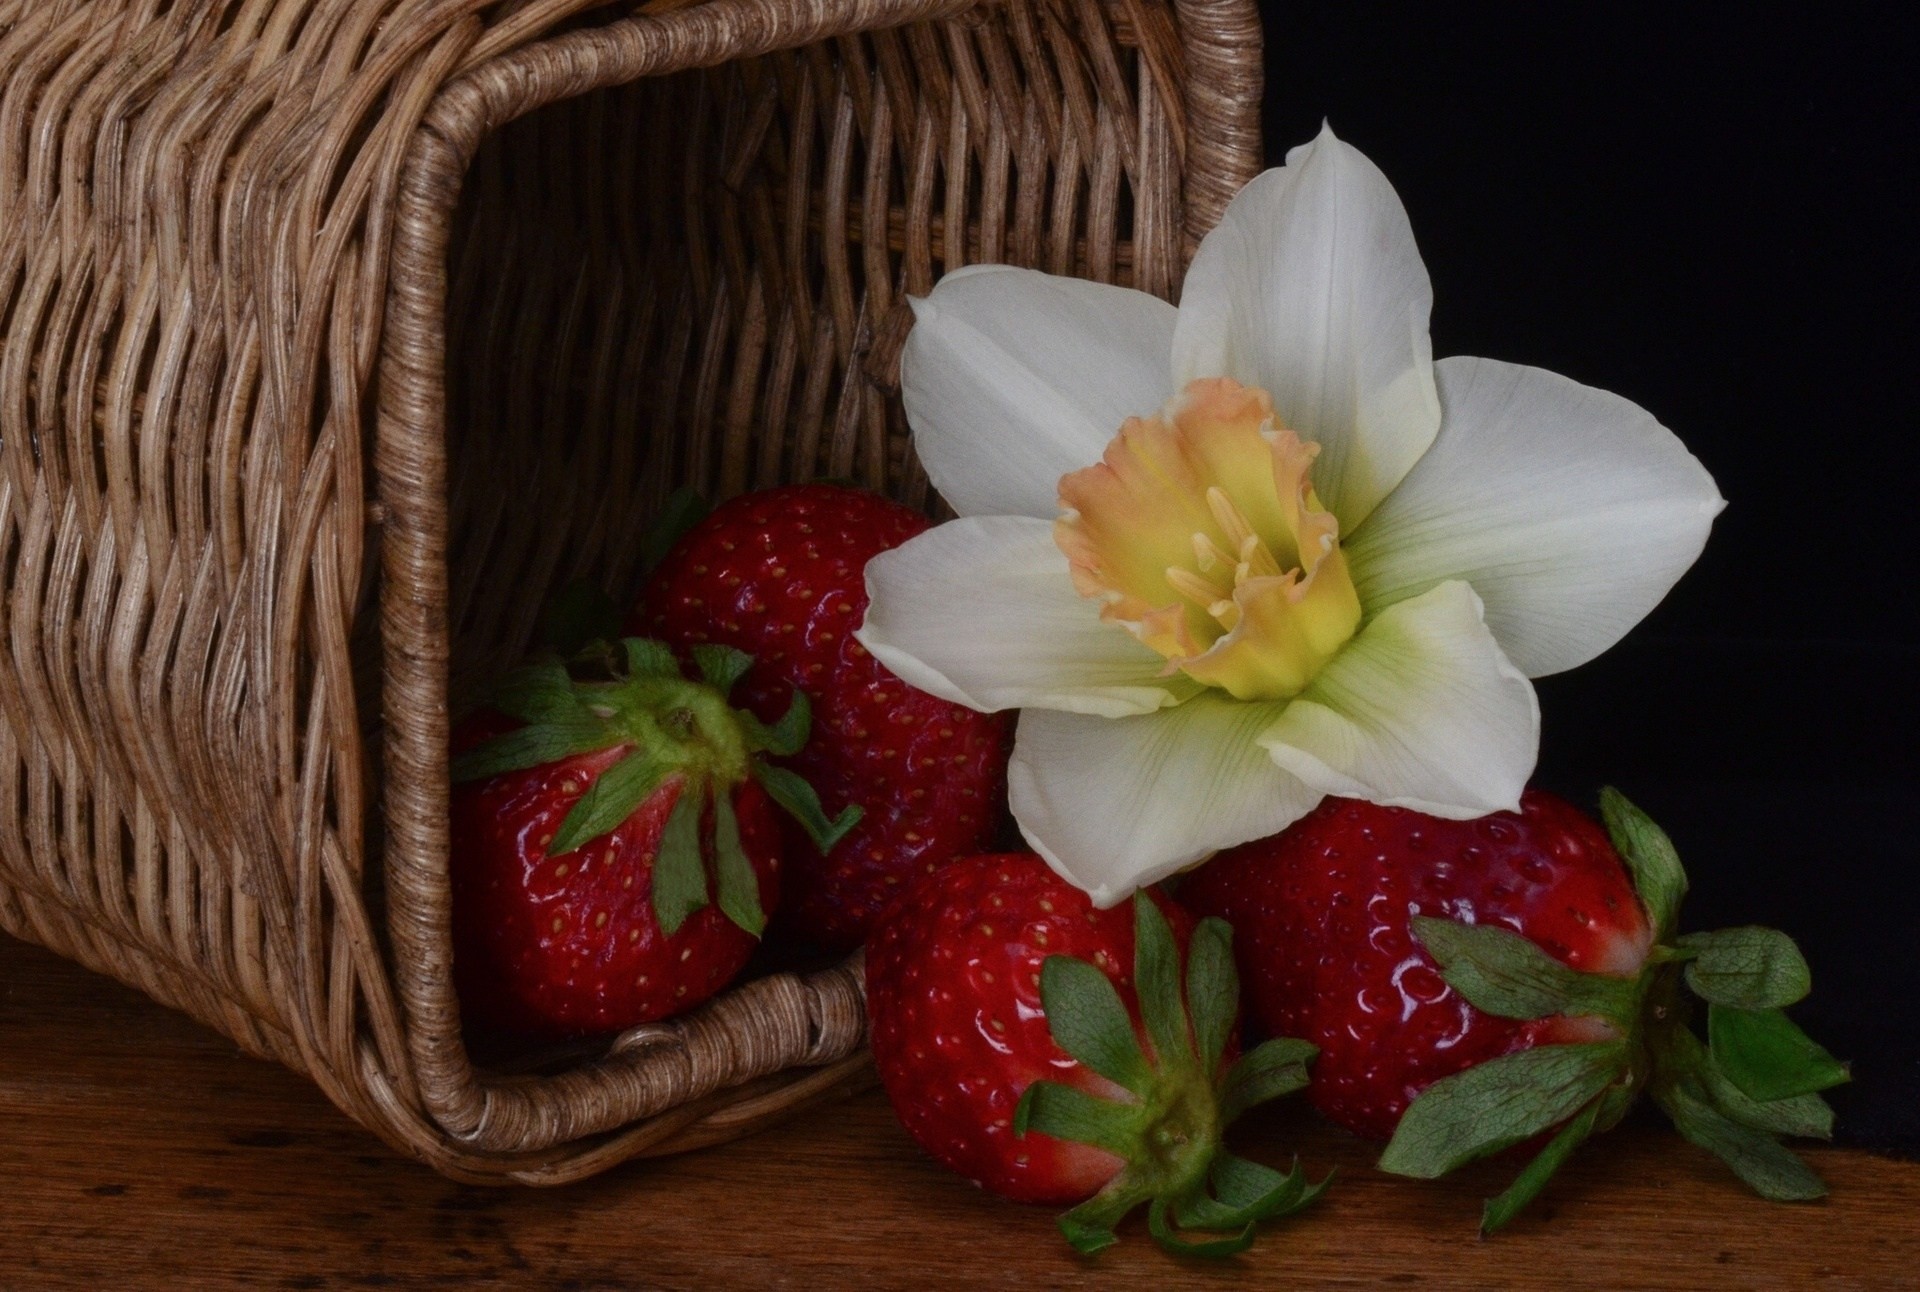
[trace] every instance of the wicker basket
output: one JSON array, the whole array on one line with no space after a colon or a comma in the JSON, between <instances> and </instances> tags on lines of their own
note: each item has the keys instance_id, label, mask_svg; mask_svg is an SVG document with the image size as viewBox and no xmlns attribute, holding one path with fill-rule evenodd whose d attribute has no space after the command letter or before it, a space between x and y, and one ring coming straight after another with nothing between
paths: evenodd
<instances>
[{"instance_id":1,"label":"wicker basket","mask_svg":"<svg viewBox=\"0 0 1920 1292\"><path fill-rule=\"evenodd\" d=\"M525 650L544 594L579 575L629 590L650 509L683 481L719 496L791 479L850 476L920 507L934 503L908 447L895 387L910 294L968 261L1006 261L1171 293L1190 249L1258 164L1259 34L1251 0L656 0L0 0L0 926L125 981L312 1077L341 1108L390 1142L459 1180L559 1183L635 1155L672 1152L741 1134L860 1079L863 1021L858 966L754 979L697 1013L530 1073L478 1071L463 1046L448 972L447 717L472 686Z\"/></svg>"}]
</instances>

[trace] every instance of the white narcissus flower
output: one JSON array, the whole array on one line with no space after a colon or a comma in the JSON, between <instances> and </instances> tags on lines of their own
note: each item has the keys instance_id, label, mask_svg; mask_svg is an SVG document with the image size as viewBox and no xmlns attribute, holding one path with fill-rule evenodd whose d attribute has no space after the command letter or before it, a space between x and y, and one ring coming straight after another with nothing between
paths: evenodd
<instances>
[{"instance_id":1,"label":"white narcissus flower","mask_svg":"<svg viewBox=\"0 0 1920 1292\"><path fill-rule=\"evenodd\" d=\"M1028 842L1061 873L1104 905L1230 845L1282 830L1331 793L1463 819L1514 807L1536 761L1540 715L1529 679L1571 668L1604 651L1653 608L1697 557L1722 501L1710 475L1673 435L1632 402L1544 371L1481 358L1430 358L1430 284L1397 194L1367 158L1325 131L1237 195L1192 261L1178 309L1145 293L995 265L953 272L922 301L902 361L903 394L916 448L936 488L961 517L871 561L862 643L902 679L980 710L1022 709L1008 784L1012 809Z\"/></svg>"}]
</instances>

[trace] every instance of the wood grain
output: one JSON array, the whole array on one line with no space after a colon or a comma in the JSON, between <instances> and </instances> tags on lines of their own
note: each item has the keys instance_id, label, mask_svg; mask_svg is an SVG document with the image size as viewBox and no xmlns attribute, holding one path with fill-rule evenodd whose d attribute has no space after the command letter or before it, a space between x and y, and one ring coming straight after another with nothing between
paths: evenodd
<instances>
[{"instance_id":1,"label":"wood grain","mask_svg":"<svg viewBox=\"0 0 1920 1292\"><path fill-rule=\"evenodd\" d=\"M1746 1194L1710 1160L1651 1123L1632 1123L1576 1160L1534 1213L1490 1243L1473 1237L1479 1197L1505 1178L1495 1167L1446 1185L1419 1185L1374 1173L1369 1149L1294 1108L1250 1128L1242 1149L1279 1164L1297 1147L1315 1173L1337 1164L1342 1177L1319 1208L1265 1234L1251 1254L1218 1266L1166 1257L1139 1231L1094 1261L1075 1257L1053 1232L1051 1214L989 1197L920 1157L872 1090L789 1125L701 1153L627 1167L567 1189L534 1191L458 1186L384 1148L291 1072L244 1056L217 1034L39 949L0 936L0 1250L0 1289L147 1287L563 1286L588 1288L843 1287L1215 1287L1255 1282L1337 1287L1874 1288L1920 1287L1920 1166L1830 1149L1810 1153L1835 1195L1816 1206L1770 1206Z\"/></svg>"}]
</instances>

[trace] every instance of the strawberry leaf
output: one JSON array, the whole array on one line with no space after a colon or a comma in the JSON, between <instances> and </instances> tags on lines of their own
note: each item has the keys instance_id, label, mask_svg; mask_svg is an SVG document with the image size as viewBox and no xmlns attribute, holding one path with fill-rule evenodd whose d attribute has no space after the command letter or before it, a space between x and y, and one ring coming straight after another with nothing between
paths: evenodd
<instances>
[{"instance_id":1,"label":"strawberry leaf","mask_svg":"<svg viewBox=\"0 0 1920 1292\"><path fill-rule=\"evenodd\" d=\"M588 715L577 697L572 680L560 662L543 662L523 666L510 672L487 698L488 705L501 712L529 724L545 724Z\"/></svg>"},{"instance_id":2,"label":"strawberry leaf","mask_svg":"<svg viewBox=\"0 0 1920 1292\"><path fill-rule=\"evenodd\" d=\"M1257 1217L1245 1213L1242 1208L1201 1192L1179 1201L1174 1210L1174 1218L1182 1228L1222 1230L1239 1229L1252 1223ZM1289 1182L1275 1172L1274 1177L1282 1182L1275 1191L1283 1191Z\"/></svg>"},{"instance_id":3,"label":"strawberry leaf","mask_svg":"<svg viewBox=\"0 0 1920 1292\"><path fill-rule=\"evenodd\" d=\"M1684 969L1687 985L1709 1003L1745 1010L1779 1009L1803 999L1811 989L1810 969L1792 939L1778 930L1756 927L1743 927L1682 936L1678 941L1679 947L1696 953Z\"/></svg>"},{"instance_id":4,"label":"strawberry leaf","mask_svg":"<svg viewBox=\"0 0 1920 1292\"><path fill-rule=\"evenodd\" d=\"M1117 1243L1118 1237L1111 1224L1103 1226L1076 1214L1081 1209L1077 1208L1059 1217L1057 1224L1063 1234L1076 1251L1083 1255L1091 1256Z\"/></svg>"},{"instance_id":5,"label":"strawberry leaf","mask_svg":"<svg viewBox=\"0 0 1920 1292\"><path fill-rule=\"evenodd\" d=\"M1717 1090L1713 1093L1722 1111L1736 1120L1755 1129L1781 1136L1826 1140L1833 1138L1834 1115L1831 1106L1817 1093L1761 1102L1738 1103Z\"/></svg>"},{"instance_id":6,"label":"strawberry leaf","mask_svg":"<svg viewBox=\"0 0 1920 1292\"><path fill-rule=\"evenodd\" d=\"M748 735L749 746L756 752L764 752L777 757L788 757L798 752L805 744L811 725L810 703L804 693L796 689L788 708L779 721L770 726L743 710L735 710L736 715Z\"/></svg>"},{"instance_id":7,"label":"strawberry leaf","mask_svg":"<svg viewBox=\"0 0 1920 1292\"><path fill-rule=\"evenodd\" d=\"M1308 1183L1296 1160L1287 1174L1236 1156L1222 1149L1211 1164L1207 1183L1213 1194L1201 1191L1175 1201L1171 1213L1181 1228L1220 1231L1238 1230L1247 1235L1256 1222L1295 1213L1315 1201L1332 1180L1331 1172L1317 1184ZM1194 1244L1182 1243L1175 1250L1193 1253ZM1220 1253L1225 1254L1244 1249L1237 1245Z\"/></svg>"},{"instance_id":8,"label":"strawberry leaf","mask_svg":"<svg viewBox=\"0 0 1920 1292\"><path fill-rule=\"evenodd\" d=\"M790 770L753 760L750 765L750 773L775 802L804 828L815 845L823 854L831 851L862 818L862 808L850 804L836 817L829 821L813 788L806 780Z\"/></svg>"},{"instance_id":9,"label":"strawberry leaf","mask_svg":"<svg viewBox=\"0 0 1920 1292\"><path fill-rule=\"evenodd\" d=\"M1654 925L1656 942L1668 942L1676 931L1679 909L1688 889L1688 879L1669 836L1651 818L1613 787L1604 787L1600 795L1601 814L1612 841L1633 877L1635 887Z\"/></svg>"},{"instance_id":10,"label":"strawberry leaf","mask_svg":"<svg viewBox=\"0 0 1920 1292\"><path fill-rule=\"evenodd\" d=\"M1825 1196L1827 1188L1805 1163L1766 1132L1739 1123L1713 1107L1698 1082L1689 1077L1656 1086L1652 1094L1687 1140L1718 1155L1751 1189L1772 1201L1803 1201Z\"/></svg>"},{"instance_id":11,"label":"strawberry leaf","mask_svg":"<svg viewBox=\"0 0 1920 1292\"><path fill-rule=\"evenodd\" d=\"M1169 1224L1170 1202L1165 1196L1156 1196L1149 1205L1149 1232L1163 1248L1176 1254L1218 1258L1237 1254L1248 1249L1252 1245L1254 1234L1254 1223L1248 1220L1238 1232L1228 1237L1208 1240L1190 1240L1182 1238Z\"/></svg>"},{"instance_id":12,"label":"strawberry leaf","mask_svg":"<svg viewBox=\"0 0 1920 1292\"><path fill-rule=\"evenodd\" d=\"M724 698L752 666L754 657L733 647L708 643L694 646L692 652L695 664L705 682L712 687Z\"/></svg>"},{"instance_id":13,"label":"strawberry leaf","mask_svg":"<svg viewBox=\"0 0 1920 1292\"><path fill-rule=\"evenodd\" d=\"M1135 921L1135 985L1143 1021L1157 1061L1163 1069L1190 1069L1193 1051L1180 984L1179 953L1165 915L1145 892L1137 892L1133 898Z\"/></svg>"},{"instance_id":14,"label":"strawberry leaf","mask_svg":"<svg viewBox=\"0 0 1920 1292\"><path fill-rule=\"evenodd\" d=\"M1756 1101L1746 1096L1714 1069L1708 1069L1705 1082L1710 1100L1723 1114L1753 1129L1781 1136L1827 1140L1832 1138L1833 1110L1819 1094L1807 1094L1766 1101Z\"/></svg>"},{"instance_id":15,"label":"strawberry leaf","mask_svg":"<svg viewBox=\"0 0 1920 1292\"><path fill-rule=\"evenodd\" d=\"M1257 1220L1296 1212L1316 1200L1332 1181L1332 1171L1317 1184L1309 1184L1296 1159L1289 1171L1284 1175L1266 1166L1239 1157L1223 1150L1216 1158L1210 1171L1210 1183L1219 1202L1237 1215L1250 1220ZM1227 1226L1235 1222L1228 1218Z\"/></svg>"},{"instance_id":16,"label":"strawberry leaf","mask_svg":"<svg viewBox=\"0 0 1920 1292\"><path fill-rule=\"evenodd\" d=\"M766 751L778 757L789 756L798 752L804 745L811 728L811 702L805 693L795 689L787 710L771 728L766 728Z\"/></svg>"},{"instance_id":17,"label":"strawberry leaf","mask_svg":"<svg viewBox=\"0 0 1920 1292\"><path fill-rule=\"evenodd\" d=\"M1535 1156L1507 1190L1484 1204L1480 1232L1483 1237L1502 1228L1534 1199L1577 1147L1593 1134L1601 1100L1588 1102L1584 1110L1571 1121Z\"/></svg>"},{"instance_id":18,"label":"strawberry leaf","mask_svg":"<svg viewBox=\"0 0 1920 1292\"><path fill-rule=\"evenodd\" d=\"M1433 1083L1408 1108L1378 1164L1383 1171L1419 1178L1436 1178L1469 1161L1505 1149L1567 1119L1614 1081L1627 1066L1626 1048L1620 1041L1571 1045L1545 1045L1495 1058Z\"/></svg>"},{"instance_id":19,"label":"strawberry leaf","mask_svg":"<svg viewBox=\"0 0 1920 1292\"><path fill-rule=\"evenodd\" d=\"M1708 1035L1712 1065L1750 1099L1766 1102L1819 1092L1850 1080L1850 1070L1777 1009L1751 1011L1714 1004L1708 1007Z\"/></svg>"},{"instance_id":20,"label":"strawberry leaf","mask_svg":"<svg viewBox=\"0 0 1920 1292\"><path fill-rule=\"evenodd\" d=\"M1228 1125L1251 1107L1305 1088L1309 1082L1308 1066L1319 1052L1312 1043L1294 1038L1272 1038L1241 1057L1226 1074L1220 1093L1220 1121Z\"/></svg>"},{"instance_id":21,"label":"strawberry leaf","mask_svg":"<svg viewBox=\"0 0 1920 1292\"><path fill-rule=\"evenodd\" d=\"M633 752L605 770L591 783L569 811L548 847L549 856L570 852L618 827L647 799L674 768L672 763L654 754Z\"/></svg>"},{"instance_id":22,"label":"strawberry leaf","mask_svg":"<svg viewBox=\"0 0 1920 1292\"><path fill-rule=\"evenodd\" d=\"M1416 916L1410 921L1413 932L1441 969L1444 979L1476 1008L1505 1018L1532 1019L1556 1015L1598 1015L1629 1025L1637 1012L1638 1000L1634 981L1598 974L1580 973L1558 962L1531 941L1507 929L1492 925L1470 925L1443 918Z\"/></svg>"},{"instance_id":23,"label":"strawberry leaf","mask_svg":"<svg viewBox=\"0 0 1920 1292\"><path fill-rule=\"evenodd\" d=\"M1639 1085L1624 1081L1619 1084L1609 1086L1597 1103L1596 1133L1603 1133L1611 1130L1621 1122L1637 1098L1639 1091Z\"/></svg>"},{"instance_id":24,"label":"strawberry leaf","mask_svg":"<svg viewBox=\"0 0 1920 1292\"><path fill-rule=\"evenodd\" d=\"M481 744L451 760L449 777L455 784L545 764L583 753L596 752L617 743L618 737L608 731L605 723L583 711L572 715L514 729Z\"/></svg>"},{"instance_id":25,"label":"strawberry leaf","mask_svg":"<svg viewBox=\"0 0 1920 1292\"><path fill-rule=\"evenodd\" d=\"M1718 1061L1689 1029L1675 1029L1668 1043L1673 1047L1671 1073L1696 1075L1710 1101L1721 1113L1755 1129L1781 1135L1826 1139L1831 1138L1833 1118L1832 1110L1818 1094L1809 1093L1759 1101L1746 1094L1725 1075Z\"/></svg>"},{"instance_id":26,"label":"strawberry leaf","mask_svg":"<svg viewBox=\"0 0 1920 1292\"><path fill-rule=\"evenodd\" d=\"M1143 1105L1116 1103L1061 1084L1042 1080L1029 1084L1017 1104L1011 1127L1017 1137L1036 1132L1059 1139L1088 1144L1127 1159L1138 1153L1145 1122Z\"/></svg>"},{"instance_id":27,"label":"strawberry leaf","mask_svg":"<svg viewBox=\"0 0 1920 1292\"><path fill-rule=\"evenodd\" d=\"M713 831L717 902L721 909L734 924L755 938L761 937L767 922L760 898L758 877L742 846L737 819L731 800L731 790L720 790L713 795L714 825Z\"/></svg>"},{"instance_id":28,"label":"strawberry leaf","mask_svg":"<svg viewBox=\"0 0 1920 1292\"><path fill-rule=\"evenodd\" d=\"M590 643L597 641L613 642L620 637L621 613L611 596L594 580L579 579L565 586L548 604L543 614L539 638L544 645L562 658L570 659L581 653Z\"/></svg>"},{"instance_id":29,"label":"strawberry leaf","mask_svg":"<svg viewBox=\"0 0 1920 1292\"><path fill-rule=\"evenodd\" d=\"M683 784L662 831L652 877L652 895L655 914L663 932L670 937L676 934L687 918L708 904L708 878L702 861L699 831L705 787Z\"/></svg>"},{"instance_id":30,"label":"strawberry leaf","mask_svg":"<svg viewBox=\"0 0 1920 1292\"><path fill-rule=\"evenodd\" d=\"M630 637L623 640L629 678L665 678L677 680L683 676L678 661L668 647L656 640Z\"/></svg>"},{"instance_id":31,"label":"strawberry leaf","mask_svg":"<svg viewBox=\"0 0 1920 1292\"><path fill-rule=\"evenodd\" d=\"M1189 941L1186 977L1186 998L1195 1047L1203 1073L1210 1077L1216 1073L1237 1017L1239 986L1231 945L1231 927L1223 920L1211 917L1200 920Z\"/></svg>"},{"instance_id":32,"label":"strawberry leaf","mask_svg":"<svg viewBox=\"0 0 1920 1292\"><path fill-rule=\"evenodd\" d=\"M1143 1054L1130 1017L1109 977L1092 963L1056 954L1043 961L1041 977L1041 1001L1053 1039L1066 1053L1090 1069L1143 1098L1153 1084L1153 1074Z\"/></svg>"},{"instance_id":33,"label":"strawberry leaf","mask_svg":"<svg viewBox=\"0 0 1920 1292\"><path fill-rule=\"evenodd\" d=\"M1124 1170L1091 1199L1059 1217L1058 1226L1075 1250L1084 1255L1094 1254L1118 1242L1115 1227L1133 1208L1153 1196L1153 1185L1142 1182L1131 1169Z\"/></svg>"}]
</instances>

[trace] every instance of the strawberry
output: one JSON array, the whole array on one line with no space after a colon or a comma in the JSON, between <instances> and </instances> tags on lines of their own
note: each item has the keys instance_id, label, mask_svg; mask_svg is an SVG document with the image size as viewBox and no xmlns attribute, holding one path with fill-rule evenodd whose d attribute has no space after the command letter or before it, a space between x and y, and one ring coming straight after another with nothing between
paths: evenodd
<instances>
[{"instance_id":1,"label":"strawberry","mask_svg":"<svg viewBox=\"0 0 1920 1292\"><path fill-rule=\"evenodd\" d=\"M720 643L752 653L756 662L740 683L741 704L767 722L783 711L797 692L810 698L815 733L802 751L778 761L813 785L830 813L857 806L862 817L839 845L824 854L798 830L787 830L787 899L781 922L824 950L846 950L866 939L884 910L915 876L985 846L999 824L1009 740L1008 720L935 698L897 679L852 638L866 610L865 562L929 528L926 517L874 494L833 484L805 484L744 495L723 504L674 543L652 574L628 629L657 637L683 653L701 643Z\"/></svg>"},{"instance_id":2,"label":"strawberry","mask_svg":"<svg viewBox=\"0 0 1920 1292\"><path fill-rule=\"evenodd\" d=\"M1498 1228L1526 1205L1580 1141L1617 1123L1644 1088L1687 1138L1716 1152L1756 1191L1781 1201L1821 1196L1825 1187L1776 1136L1830 1134L1831 1114L1817 1092L1847 1078L1846 1071L1781 1012L1806 994L1811 980L1798 950L1784 934L1756 927L1674 936L1686 876L1666 834L1615 790L1601 796L1607 831L1561 799L1529 789L1518 811L1458 822L1352 800L1330 799L1286 832L1224 851L1187 879L1182 900L1233 925L1253 1015L1262 1027L1304 1037L1321 1047L1309 1097L1327 1116L1366 1137L1391 1140L1380 1162L1384 1170L1426 1178L1530 1140L1545 1144L1512 1188L1485 1207L1483 1233ZM1706 1042L1692 1029L1695 996L1706 1004Z\"/></svg>"},{"instance_id":3,"label":"strawberry","mask_svg":"<svg viewBox=\"0 0 1920 1292\"><path fill-rule=\"evenodd\" d=\"M1264 1029L1314 1038L1323 1047L1309 1098L1328 1118L1367 1138L1387 1140L1418 1090L1465 1067L1535 1044L1594 1039L1592 1019L1509 1020L1474 1010L1448 985L1413 939L1409 911L1501 924L1527 935L1570 968L1622 974L1638 971L1652 943L1652 931L1627 875L1599 827L1560 799L1529 790L1519 815L1502 814L1464 823L1354 800L1330 799L1288 831L1223 852L1183 884L1182 900L1230 922L1239 936L1249 1009Z\"/></svg>"},{"instance_id":4,"label":"strawberry","mask_svg":"<svg viewBox=\"0 0 1920 1292\"><path fill-rule=\"evenodd\" d=\"M920 881L873 937L866 960L871 1046L882 1083L905 1128L930 1155L987 1189L1024 1202L1085 1202L1061 1218L1062 1230L1077 1249L1091 1253L1113 1243L1115 1223L1145 1201L1155 1239L1183 1253L1226 1254L1248 1246L1255 1221L1300 1210L1320 1193L1298 1170L1283 1175L1221 1149L1220 1132L1243 1108L1303 1087L1313 1048L1278 1038L1234 1062L1237 991L1228 927L1219 920L1195 921L1165 895L1136 895L1131 907L1101 910L1032 854L988 854L959 859ZM1199 1241L1179 1238L1173 1225L1229 1234Z\"/></svg>"},{"instance_id":5,"label":"strawberry","mask_svg":"<svg viewBox=\"0 0 1920 1292\"><path fill-rule=\"evenodd\" d=\"M729 707L725 694L749 661L717 646L698 653L705 683L686 680L671 654L660 644L631 638L622 644L624 668L601 681L578 681L556 660L529 665L508 677L487 709L463 722L455 735L450 855L455 979L465 1019L481 1039L560 1040L613 1031L681 1012L711 996L741 971L777 899L780 828L768 794L832 834L803 783L760 762L762 753L789 753L803 741L808 719L803 700L772 728Z\"/></svg>"}]
</instances>

